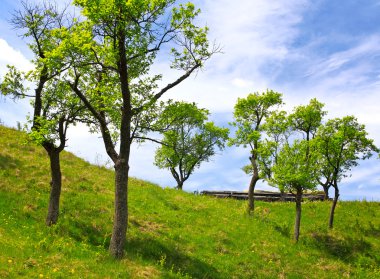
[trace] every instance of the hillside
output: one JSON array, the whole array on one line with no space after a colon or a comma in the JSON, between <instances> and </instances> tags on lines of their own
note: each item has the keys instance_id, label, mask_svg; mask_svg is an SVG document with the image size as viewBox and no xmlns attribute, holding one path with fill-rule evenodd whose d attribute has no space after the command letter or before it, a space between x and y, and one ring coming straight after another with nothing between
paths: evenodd
<instances>
[{"instance_id":1,"label":"hillside","mask_svg":"<svg viewBox=\"0 0 380 279\"><path fill-rule=\"evenodd\" d=\"M296 244L291 241L294 215L294 203L272 203L258 202L254 218L245 216L246 202L242 201L198 196L171 189L164 189L145 181L132 179L129 193L130 215L125 260L116 261L109 257L107 249L112 228L113 200L113 173L108 169L92 165L64 151L62 158L63 186L59 224L48 229L44 224L49 192L49 164L44 150L40 147L25 145L26 139L24 134L9 128L0 127L0 278L343 278L380 278L380 203L370 202L338 202L334 231L327 231L330 202L307 202L303 204L303 211L300 242Z\"/></svg>"}]
</instances>

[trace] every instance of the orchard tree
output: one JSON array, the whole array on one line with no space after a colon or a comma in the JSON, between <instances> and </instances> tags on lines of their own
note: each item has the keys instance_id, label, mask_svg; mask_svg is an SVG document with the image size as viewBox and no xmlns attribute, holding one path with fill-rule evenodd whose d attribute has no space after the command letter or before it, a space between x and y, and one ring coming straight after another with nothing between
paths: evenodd
<instances>
[{"instance_id":1,"label":"orchard tree","mask_svg":"<svg viewBox=\"0 0 380 279\"><path fill-rule=\"evenodd\" d=\"M194 22L199 12L191 2L174 7L176 0L120 0L116 1L98 0L74 0L75 4L82 9L83 21L78 23L72 32L57 31L57 35L66 38L64 47L56 49L49 54L49 60L53 66L56 61L69 60L74 64L66 80L91 114L95 123L91 128L101 132L106 151L115 166L115 200L114 223L109 251L115 258L123 257L128 220L128 186L130 147L133 141L140 139L144 132L144 125L134 126L149 111L166 92L178 85L203 66L204 62L219 50L215 47L210 47L207 37L208 27L197 27ZM158 57L160 62L170 61L171 68L180 72L178 78L159 89L157 85L163 75L154 75L150 69ZM169 57L164 56L170 51Z\"/></svg>"},{"instance_id":2,"label":"orchard tree","mask_svg":"<svg viewBox=\"0 0 380 279\"><path fill-rule=\"evenodd\" d=\"M209 160L216 153L217 149L223 150L225 141L228 139L229 129L217 127L213 122L206 122L208 118L209 112L204 109L200 109L193 103L176 102L168 105L161 116L163 123L170 127L163 134L162 145L156 150L155 161L155 165L162 169L165 168L170 170L177 183L177 189L182 190L184 183L201 163Z\"/></svg>"},{"instance_id":3,"label":"orchard tree","mask_svg":"<svg viewBox=\"0 0 380 279\"><path fill-rule=\"evenodd\" d=\"M262 160L261 146L263 142L263 131L262 126L267 118L273 113L274 109L282 104L282 94L275 92L272 90L268 90L262 93L257 92L250 94L245 98L239 98L234 108L234 121L230 124L238 129L235 131L235 137L230 139L229 144L230 145L242 146L250 148L251 155L249 158L251 167L245 167L244 170L252 172L252 176L249 187L248 196L248 213L250 214L254 212L254 192L257 181L264 178L260 174L260 163Z\"/></svg>"},{"instance_id":4,"label":"orchard tree","mask_svg":"<svg viewBox=\"0 0 380 279\"><path fill-rule=\"evenodd\" d=\"M292 130L301 133L304 139L307 141L314 138L317 132L318 128L322 125L322 121L327 112L323 110L324 104L319 102L316 98L310 100L309 105L302 105L295 107L292 114L290 114L289 119L290 126ZM321 181L322 177L318 178L318 183L323 187L325 195L325 199L328 199L328 188L331 182L329 178L327 172L325 176L327 178L325 181ZM328 171L326 168L324 172Z\"/></svg>"},{"instance_id":5,"label":"orchard tree","mask_svg":"<svg viewBox=\"0 0 380 279\"><path fill-rule=\"evenodd\" d=\"M316 98L310 100L309 104L304 106L302 105L296 107L293 112L289 117L292 129L303 134L304 138L308 141L314 137L319 127L322 123L322 118L326 115L326 111L323 111L324 104L319 102Z\"/></svg>"},{"instance_id":6,"label":"orchard tree","mask_svg":"<svg viewBox=\"0 0 380 279\"><path fill-rule=\"evenodd\" d=\"M276 164L272 167L273 175L269 181L270 185L277 187L282 191L290 192L295 197L296 211L294 230L294 240L298 242L300 231L301 217L302 195L307 190L315 190L317 183L317 162L319 154L313 140L300 140L296 139L292 144L285 144L279 153Z\"/></svg>"},{"instance_id":7,"label":"orchard tree","mask_svg":"<svg viewBox=\"0 0 380 279\"><path fill-rule=\"evenodd\" d=\"M286 111L274 111L266 120L262 128L265 133L265 137L260 147L261 160L259 160L260 167L262 171L262 177L267 181L271 179L273 174L272 167L277 164L279 153L285 145L289 143L289 138L291 134L289 119ZM284 193L284 189L280 187L280 191L283 196Z\"/></svg>"},{"instance_id":8,"label":"orchard tree","mask_svg":"<svg viewBox=\"0 0 380 279\"><path fill-rule=\"evenodd\" d=\"M335 193L331 208L329 222L329 229L333 228L334 214L339 195L339 189L338 184L342 178L347 177L352 168L358 165L358 161L361 160L370 158L373 154L373 152L379 152L379 149L374 145L373 140L369 139L364 125L360 124L354 116L344 116L346 117L331 119L324 125L319 127L316 139L317 138L319 150L322 156L320 163L322 165L321 170L321 175L329 182L328 185L334 187Z\"/></svg>"},{"instance_id":9,"label":"orchard tree","mask_svg":"<svg viewBox=\"0 0 380 279\"><path fill-rule=\"evenodd\" d=\"M2 80L0 87L1 93L15 99L28 97L32 98L33 115L30 119L32 126L29 134L31 139L44 147L49 156L51 173L51 189L46 224L49 226L56 223L58 219L61 188L60 152L65 148L68 125L75 123L83 112L83 108L79 100L72 93L71 88L61 82L60 78L62 74L70 65L62 63L57 63L54 68L48 68L45 59L47 53L55 49L62 42L53 37L52 33L55 28L70 28L72 22L65 10L59 11L55 5L50 3L38 4L31 4L27 2L22 2L22 8L14 13L11 22L15 29L23 31L23 36L29 39L28 44L34 55L32 62L35 69L27 73L20 72L14 66L8 66L8 71ZM25 85L26 81L35 85L34 94L29 93L29 89Z\"/></svg>"}]
</instances>

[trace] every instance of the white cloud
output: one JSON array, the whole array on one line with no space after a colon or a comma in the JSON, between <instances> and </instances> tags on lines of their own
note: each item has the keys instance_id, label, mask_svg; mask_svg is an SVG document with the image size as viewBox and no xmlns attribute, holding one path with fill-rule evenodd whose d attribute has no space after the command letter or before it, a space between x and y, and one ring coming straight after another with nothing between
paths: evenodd
<instances>
[{"instance_id":1,"label":"white cloud","mask_svg":"<svg viewBox=\"0 0 380 279\"><path fill-rule=\"evenodd\" d=\"M253 82L251 81L246 80L239 78L235 78L234 80L233 78L232 84L240 88L249 89L250 91L253 87Z\"/></svg>"},{"instance_id":2,"label":"white cloud","mask_svg":"<svg viewBox=\"0 0 380 279\"><path fill-rule=\"evenodd\" d=\"M6 71L6 65L8 64L16 66L19 70L23 71L27 71L33 69L33 65L27 60L21 52L15 49L11 46L8 44L6 40L0 38L0 77L4 75Z\"/></svg>"},{"instance_id":3,"label":"white cloud","mask_svg":"<svg viewBox=\"0 0 380 279\"><path fill-rule=\"evenodd\" d=\"M190 78L165 96L169 98L181 99L187 101L196 101L200 106L208 108L213 112L231 112L238 97L245 97L248 93L265 90L274 86L273 80L277 73L264 74L262 68L273 64L279 66L274 68L281 69L281 63L289 54L289 48L299 33L297 25L302 19L302 13L309 6L308 1L302 0L280 1L269 1L261 0L257 1L243 0L238 3L226 0L219 1L199 1L198 6L202 7L201 23L207 22L210 29L210 37L223 47L223 53L214 55L212 59L206 63L205 71L199 72L196 78ZM164 70L172 79L167 79L166 83L174 79L176 75L160 66L160 70Z\"/></svg>"},{"instance_id":4,"label":"white cloud","mask_svg":"<svg viewBox=\"0 0 380 279\"><path fill-rule=\"evenodd\" d=\"M24 123L26 122L26 114L30 111L29 100L18 100L17 103L9 99L5 99L0 96L0 120L6 125L11 126L15 126L17 122ZM6 64L15 65L19 70L24 71L32 70L33 66L28 59L27 60L23 54L8 44L6 40L0 38L0 83L7 70Z\"/></svg>"}]
</instances>

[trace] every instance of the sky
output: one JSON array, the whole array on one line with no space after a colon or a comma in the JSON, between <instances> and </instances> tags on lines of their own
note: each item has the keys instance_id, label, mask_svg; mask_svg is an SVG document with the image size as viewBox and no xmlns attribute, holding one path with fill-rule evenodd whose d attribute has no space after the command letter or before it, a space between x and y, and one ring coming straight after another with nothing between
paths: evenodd
<instances>
[{"instance_id":1,"label":"sky","mask_svg":"<svg viewBox=\"0 0 380 279\"><path fill-rule=\"evenodd\" d=\"M245 97L250 93L272 89L283 94L286 110L291 111L294 106L307 104L312 97L324 103L328 113L326 119L348 115L356 116L359 122L365 125L370 137L380 147L380 0L347 1L329 0L275 0L271 1L263 0L195 0L194 4L202 10L198 23L207 25L210 30L209 37L220 45L223 53L216 55L209 60L203 69L168 93L165 98L195 102L201 107L209 109L211 113L210 119L225 127L232 121L232 111L237 99ZM202 164L184 185L185 191L220 190L247 190L251 178L240 169L248 163L249 149L228 147L207 162ZM1 0L0 21L0 79L4 74L8 63L24 70L30 70L32 57L24 39L8 24L12 11L20 6L19 1ZM380 200L380 160L375 157L362 162L340 184L341 200ZM139 146L134 144L131 156L130 175L157 183L163 187L172 187L176 185L169 171L157 169L153 164L156 145L150 143ZM100 135L90 135L85 127L78 125L69 131L68 150L93 163L110 165ZM0 102L0 120L8 126L16 126L17 121L24 123L30 107L27 101L17 102L2 98ZM180 74L170 70L164 60L152 67L164 74L163 83L173 81ZM258 182L257 189L274 190L262 182Z\"/></svg>"}]
</instances>

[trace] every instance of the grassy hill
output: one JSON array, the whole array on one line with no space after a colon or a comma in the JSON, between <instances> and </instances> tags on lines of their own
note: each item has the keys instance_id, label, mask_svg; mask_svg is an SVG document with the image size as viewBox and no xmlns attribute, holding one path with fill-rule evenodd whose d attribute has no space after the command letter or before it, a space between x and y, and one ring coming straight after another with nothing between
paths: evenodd
<instances>
[{"instance_id":1,"label":"grassy hill","mask_svg":"<svg viewBox=\"0 0 380 279\"><path fill-rule=\"evenodd\" d=\"M44 150L36 146L25 145L26 139L24 134L8 128L0 127L0 278L310 278L380 278L380 203L370 202L338 202L334 231L327 231L329 202L304 202L300 241L297 245L291 241L294 215L294 203L258 203L254 218L245 215L246 201L225 200L185 193L170 189L163 189L151 183L132 178L129 195L130 215L125 259L116 261L109 257L107 249L112 229L113 201L113 172L104 168L94 166L64 151L62 157L63 186L59 224L48 229L44 224L49 192L49 164Z\"/></svg>"}]
</instances>

